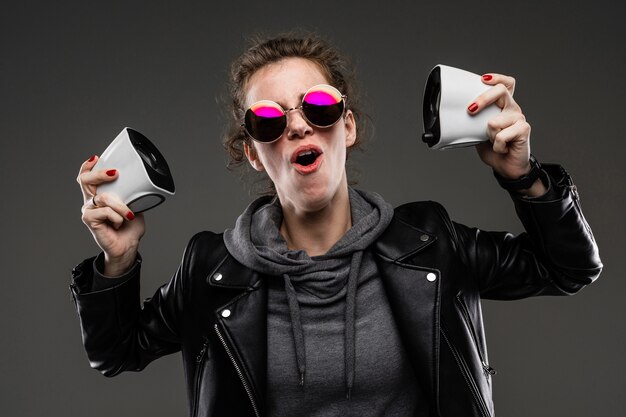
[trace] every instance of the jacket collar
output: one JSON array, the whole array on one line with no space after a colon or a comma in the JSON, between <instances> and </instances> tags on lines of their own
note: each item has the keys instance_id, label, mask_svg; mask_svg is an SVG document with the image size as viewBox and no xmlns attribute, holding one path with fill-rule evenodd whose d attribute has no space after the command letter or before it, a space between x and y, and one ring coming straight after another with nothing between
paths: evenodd
<instances>
[{"instance_id":1,"label":"jacket collar","mask_svg":"<svg viewBox=\"0 0 626 417\"><path fill-rule=\"evenodd\" d=\"M374 245L374 251L382 258L394 262L402 262L413 256L436 240L436 235L420 229L394 216L389 226ZM258 287L261 276L245 267L227 253L208 275L206 280L211 286L243 290Z\"/></svg>"},{"instance_id":2,"label":"jacket collar","mask_svg":"<svg viewBox=\"0 0 626 417\"><path fill-rule=\"evenodd\" d=\"M436 236L420 229L404 221L395 215L390 224L377 241L374 246L376 253L382 257L395 262L401 262L413 256L436 240Z\"/></svg>"}]
</instances>

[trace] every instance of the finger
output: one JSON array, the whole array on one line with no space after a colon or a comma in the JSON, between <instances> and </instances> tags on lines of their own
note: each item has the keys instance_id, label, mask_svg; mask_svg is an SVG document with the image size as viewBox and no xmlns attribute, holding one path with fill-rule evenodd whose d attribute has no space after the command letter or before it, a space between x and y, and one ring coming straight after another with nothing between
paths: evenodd
<instances>
[{"instance_id":1,"label":"finger","mask_svg":"<svg viewBox=\"0 0 626 417\"><path fill-rule=\"evenodd\" d=\"M112 226L116 230L120 228L123 224L125 219L118 213L110 207L98 207L83 211L81 219L86 226L92 230L96 231L100 228L105 227L108 225Z\"/></svg>"},{"instance_id":2,"label":"finger","mask_svg":"<svg viewBox=\"0 0 626 417\"><path fill-rule=\"evenodd\" d=\"M519 120L512 125L502 130L495 135L492 148L496 153L503 154L508 153L510 146L515 143L521 145L527 142L530 135L530 126L527 122Z\"/></svg>"},{"instance_id":3,"label":"finger","mask_svg":"<svg viewBox=\"0 0 626 417\"><path fill-rule=\"evenodd\" d=\"M467 108L469 113L474 114L478 113L483 109L494 103L501 109L510 108L514 110L522 111L514 100L504 84L496 84L475 99Z\"/></svg>"},{"instance_id":4,"label":"finger","mask_svg":"<svg viewBox=\"0 0 626 417\"><path fill-rule=\"evenodd\" d=\"M118 175L118 171L115 169L102 169L104 170L91 171L87 171L79 175L79 181L81 184L92 185L98 185L105 182L109 182L115 180Z\"/></svg>"},{"instance_id":5,"label":"finger","mask_svg":"<svg viewBox=\"0 0 626 417\"><path fill-rule=\"evenodd\" d=\"M513 77L495 73L487 73L483 74L481 78L483 82L488 85L492 85L503 84L507 89L512 97L515 89L516 81L514 77Z\"/></svg>"},{"instance_id":6,"label":"finger","mask_svg":"<svg viewBox=\"0 0 626 417\"><path fill-rule=\"evenodd\" d=\"M90 171L97 162L99 158L98 157L97 155L92 155L90 158L85 161L84 161L79 170L79 174L77 177L77 181L80 182L79 180L80 176L83 172Z\"/></svg>"},{"instance_id":7,"label":"finger","mask_svg":"<svg viewBox=\"0 0 626 417\"><path fill-rule=\"evenodd\" d=\"M81 187L83 193L84 201L90 200L92 196L96 193L97 186L103 183L113 181L118 178L119 172L115 169L107 169L105 170L99 170L95 171L91 170L87 170L79 174L78 181Z\"/></svg>"},{"instance_id":8,"label":"finger","mask_svg":"<svg viewBox=\"0 0 626 417\"><path fill-rule=\"evenodd\" d=\"M520 112L504 110L496 116L488 121L487 126L487 133L489 138L494 138L496 134L512 125L518 121L526 121L525 116Z\"/></svg>"},{"instance_id":9,"label":"finger","mask_svg":"<svg viewBox=\"0 0 626 417\"><path fill-rule=\"evenodd\" d=\"M99 159L97 155L92 155L92 156L83 162L80 167L79 172L76 178L77 183L78 182L82 190L81 179L81 174L82 174L91 170L95 165Z\"/></svg>"},{"instance_id":10,"label":"finger","mask_svg":"<svg viewBox=\"0 0 626 417\"><path fill-rule=\"evenodd\" d=\"M121 201L121 199L114 194L108 193L103 193L96 195L88 201L85 208L88 210L91 210L105 207L109 207L119 215L124 218L130 221L134 219L135 215L130 208Z\"/></svg>"},{"instance_id":11,"label":"finger","mask_svg":"<svg viewBox=\"0 0 626 417\"><path fill-rule=\"evenodd\" d=\"M83 196L84 201L88 198L88 194L90 194L90 190L85 190L85 186L81 182L81 174L91 171L99 159L98 155L93 155L85 161L81 165L79 172L76 179L81 189Z\"/></svg>"}]
</instances>

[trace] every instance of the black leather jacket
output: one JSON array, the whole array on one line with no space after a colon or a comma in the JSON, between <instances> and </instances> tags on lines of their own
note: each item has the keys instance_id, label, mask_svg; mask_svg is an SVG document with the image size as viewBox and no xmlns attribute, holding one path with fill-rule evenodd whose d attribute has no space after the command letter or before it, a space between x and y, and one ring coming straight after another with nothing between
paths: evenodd
<instances>
[{"instance_id":1,"label":"black leather jacket","mask_svg":"<svg viewBox=\"0 0 626 417\"><path fill-rule=\"evenodd\" d=\"M435 202L410 203L397 208L392 223L371 249L375 253L385 290L402 339L419 382L420 416L493 416L492 369L488 363L480 302L480 298L515 299L538 295L571 295L599 276L602 267L591 231L582 214L575 188L566 172L558 166L543 166L552 176L549 194L537 199L513 198L516 210L527 232L516 236L507 233L482 231L452 222L443 208ZM137 371L162 355L182 351L191 416L265 416L267 279L243 266L227 253L221 235L204 231L192 237L175 277L141 305L139 298L139 265L132 268L128 281L107 290L90 292L93 258L78 265L73 271L72 292L80 318L84 343L91 365L109 377L128 370Z\"/></svg>"}]
</instances>

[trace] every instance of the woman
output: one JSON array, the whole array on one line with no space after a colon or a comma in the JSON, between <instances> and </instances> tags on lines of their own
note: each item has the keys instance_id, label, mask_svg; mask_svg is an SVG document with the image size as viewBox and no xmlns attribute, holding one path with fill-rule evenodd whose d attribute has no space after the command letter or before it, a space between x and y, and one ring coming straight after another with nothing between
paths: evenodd
<instances>
[{"instance_id":1,"label":"woman","mask_svg":"<svg viewBox=\"0 0 626 417\"><path fill-rule=\"evenodd\" d=\"M83 219L104 253L75 267L72 289L81 321L84 343L92 366L111 377L125 370L141 370L156 357L182 350L191 416L302 416L356 415L431 416L492 416L491 377L495 372L488 364L479 298L512 299L543 294L564 295L576 292L599 276L601 266L593 236L583 217L569 176L559 166L540 167L529 152L530 127L513 99L514 79L500 74L485 74L482 81L493 87L468 105L468 112L477 113L493 102L503 109L489 124L490 142L477 147L480 156L511 195L527 232L518 236L477 230L452 222L440 205L430 202L408 203L395 210L377 194L349 188L345 166L347 152L358 144L361 115L351 99L352 85L346 77L345 63L336 50L315 37L287 37L258 42L234 63L232 76L233 128L225 141L234 162L248 161L255 170L267 173L276 195L256 199L224 235L202 232L191 239L176 275L140 307L138 290L140 261L137 249L145 228L141 214L136 216L113 195L97 194L97 185L117 179L117 170L92 171L97 156L83 163L78 179L84 196Z\"/></svg>"}]
</instances>

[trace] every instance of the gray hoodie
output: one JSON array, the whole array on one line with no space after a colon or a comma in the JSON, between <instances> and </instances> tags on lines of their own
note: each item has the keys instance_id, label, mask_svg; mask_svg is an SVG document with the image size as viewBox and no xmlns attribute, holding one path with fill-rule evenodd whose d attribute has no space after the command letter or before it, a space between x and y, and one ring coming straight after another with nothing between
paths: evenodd
<instances>
[{"instance_id":1,"label":"gray hoodie","mask_svg":"<svg viewBox=\"0 0 626 417\"><path fill-rule=\"evenodd\" d=\"M252 202L238 219L234 229L225 231L224 240L230 253L242 264L268 276L268 408L272 416L306 412L310 415L337 415L343 408L351 414L358 411L360 415L378 415L393 411L394 415L411 415L416 382L399 338L374 260L368 249L389 225L394 209L377 194L349 188L352 228L324 255L311 257L303 250L289 250L279 231L282 220L282 209L277 198L263 197ZM347 400L337 395L335 383L340 376L343 370ZM361 378L356 383L360 394L350 401L355 383L355 372ZM343 369L336 361L344 361Z\"/></svg>"}]
</instances>

